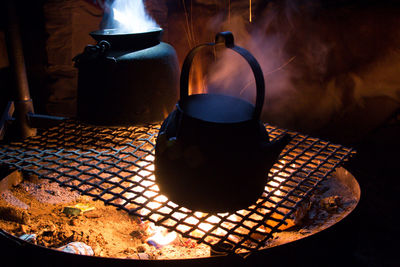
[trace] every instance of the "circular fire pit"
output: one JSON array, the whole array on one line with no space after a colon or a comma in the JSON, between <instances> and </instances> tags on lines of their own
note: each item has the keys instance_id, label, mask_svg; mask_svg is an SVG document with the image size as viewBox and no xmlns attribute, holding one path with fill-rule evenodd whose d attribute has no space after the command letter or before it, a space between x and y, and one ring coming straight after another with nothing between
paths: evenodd
<instances>
[{"instance_id":1,"label":"circular fire pit","mask_svg":"<svg viewBox=\"0 0 400 267\"><path fill-rule=\"evenodd\" d=\"M160 125L150 125L139 127L108 128L94 127L67 121L65 124L43 132L39 135L19 143L14 143L0 148L0 162L34 176L55 182L76 192L119 208L121 213L134 214L141 219L141 223L151 223L164 229L166 234L174 233L194 243L202 244L211 251L206 257L196 258L181 257L175 260L162 260L122 259L111 257L85 256L70 254L28 243L2 230L1 239L10 249L10 254L35 255L17 259L39 262L44 266L62 262L93 264L97 266L108 266L129 265L139 261L142 265L173 264L214 264L250 263L261 257L267 261L271 258L286 247L301 246L302 240L310 240L320 232L326 233L330 227L348 215L358 203L360 192L358 185L353 176L338 166L351 155L353 150L313 138L266 125L271 138L275 139L284 134L290 134L293 140L283 152L269 174L263 195L251 206L243 210L225 214L209 214L188 210L173 203L161 195L154 180L154 141ZM147 238L146 243L154 240ZM265 258L263 254L272 254Z\"/></svg>"},{"instance_id":2,"label":"circular fire pit","mask_svg":"<svg viewBox=\"0 0 400 267\"><path fill-rule=\"evenodd\" d=\"M64 252L27 242L1 229L0 234L1 243L3 243L7 249L7 255L17 254L20 255L26 255L22 259L32 261L40 266L51 266L50 263L67 263L74 266L77 262L86 266L114 266L128 266L129 264L158 265L167 265L171 264L171 266L190 264L209 264L213 263L217 266L225 262L231 262L246 264L251 262L255 259L264 259L267 263L274 254L276 250L278 255L282 251L297 250L305 245L308 239L319 238L317 234L323 231L332 232L335 230L335 225L349 215L355 208L360 198L360 188L355 178L346 169L340 168L322 185L321 190L314 195L311 200L307 202L299 209L298 213L305 213L297 216L302 216L302 221L289 229L275 234L273 238L268 242L265 247L254 253L246 260L246 254L231 255L217 254L213 253L207 257L170 259L127 259L110 257L88 256L77 255ZM308 208L307 212L305 209L306 205Z\"/></svg>"}]
</instances>

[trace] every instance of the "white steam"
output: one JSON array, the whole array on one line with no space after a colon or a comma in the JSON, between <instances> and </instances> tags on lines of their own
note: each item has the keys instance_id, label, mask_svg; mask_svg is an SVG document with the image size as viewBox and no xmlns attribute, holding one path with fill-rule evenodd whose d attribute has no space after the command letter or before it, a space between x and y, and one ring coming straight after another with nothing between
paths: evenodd
<instances>
[{"instance_id":1,"label":"white steam","mask_svg":"<svg viewBox=\"0 0 400 267\"><path fill-rule=\"evenodd\" d=\"M389 29L389 25L400 25L399 21L389 11L384 21L387 33L381 34L379 28L372 22L363 28L364 24L368 23L367 17L373 17L373 21L378 21L379 17L369 10L364 12L369 16L358 16L364 9L353 11L354 15L343 15L345 22L336 19L341 10L332 11L314 6L298 6L296 1L285 0L268 6L263 13L256 28L250 31L243 26L248 24L241 11L237 14L232 13L229 22L220 22L223 29L233 31L237 44L249 50L259 62L263 70L266 84L266 96L262 116L265 121L287 128L305 131L321 131L339 117L344 119L363 108L364 100L376 97L385 97L396 103L400 103L400 77L398 73L400 65L400 53L396 48L400 42L400 38L382 38L386 36L400 36L400 31L393 26ZM237 96L254 102L256 92L253 74L244 60L233 52L227 50L210 71L208 77L209 91L218 92ZM380 120L389 115L378 109L375 113L381 112ZM371 127L380 122L364 122ZM328 17L312 15L321 13ZM370 29L366 32L361 32L360 29ZM373 40L383 40L378 43ZM373 45L380 48L375 50ZM316 0L311 2L320 3ZM348 126L339 125L344 128Z\"/></svg>"},{"instance_id":2,"label":"white steam","mask_svg":"<svg viewBox=\"0 0 400 267\"><path fill-rule=\"evenodd\" d=\"M115 0L110 7L112 11L112 15L107 23L107 27L116 29L122 33L137 33L150 31L155 28L159 27L155 21L148 15L146 11L145 6L142 0Z\"/></svg>"}]
</instances>

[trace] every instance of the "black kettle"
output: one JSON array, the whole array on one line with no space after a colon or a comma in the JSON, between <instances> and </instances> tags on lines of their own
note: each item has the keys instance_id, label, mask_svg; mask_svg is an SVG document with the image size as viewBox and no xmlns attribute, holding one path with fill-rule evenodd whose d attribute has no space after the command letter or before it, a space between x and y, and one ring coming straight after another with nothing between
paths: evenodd
<instances>
[{"instance_id":1,"label":"black kettle","mask_svg":"<svg viewBox=\"0 0 400 267\"><path fill-rule=\"evenodd\" d=\"M199 45L189 52L183 64L180 81L180 99L176 105L176 109L166 118L162 125L156 141L155 154L155 172L156 180L161 192L174 202L192 210L214 213L219 212L232 212L249 206L255 203L264 190L268 177L268 172L277 159L280 153L290 140L288 135L275 142L271 143L267 132L260 119L265 93L265 85L262 71L257 61L247 50L234 45L234 38L231 32L217 33L215 43ZM188 85L190 68L195 55L201 48L222 44L243 56L250 65L255 77L257 90L256 106L246 101L235 97L217 94L200 94L188 95Z\"/></svg>"},{"instance_id":2,"label":"black kettle","mask_svg":"<svg viewBox=\"0 0 400 267\"><path fill-rule=\"evenodd\" d=\"M164 112L173 108L178 99L179 79L179 64L175 49L170 45L161 41L163 30L159 28L154 28L146 32L136 33L122 33L115 29L107 29L91 32L90 35L97 41L97 45L88 45L83 52L74 58L75 64L79 71L78 76L77 114L79 119L91 124L109 126L132 125L159 121L165 119Z\"/></svg>"}]
</instances>

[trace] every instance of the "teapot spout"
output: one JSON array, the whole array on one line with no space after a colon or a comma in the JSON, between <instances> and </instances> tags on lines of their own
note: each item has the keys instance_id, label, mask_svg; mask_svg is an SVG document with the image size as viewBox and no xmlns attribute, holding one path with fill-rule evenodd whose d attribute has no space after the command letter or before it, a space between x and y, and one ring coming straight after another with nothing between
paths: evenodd
<instances>
[{"instance_id":1,"label":"teapot spout","mask_svg":"<svg viewBox=\"0 0 400 267\"><path fill-rule=\"evenodd\" d=\"M292 138L289 134L285 134L282 138L273 142L267 142L263 144L263 153L266 161L271 163L271 167L273 165L278 158L280 154L286 146L287 145L289 144L292 139Z\"/></svg>"}]
</instances>

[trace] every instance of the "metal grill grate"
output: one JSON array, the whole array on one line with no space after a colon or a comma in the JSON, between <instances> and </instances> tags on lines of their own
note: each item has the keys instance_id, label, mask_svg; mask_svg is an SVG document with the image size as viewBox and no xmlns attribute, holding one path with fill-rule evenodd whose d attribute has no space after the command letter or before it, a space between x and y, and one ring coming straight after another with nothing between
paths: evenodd
<instances>
[{"instance_id":1,"label":"metal grill grate","mask_svg":"<svg viewBox=\"0 0 400 267\"><path fill-rule=\"evenodd\" d=\"M216 214L208 214L189 210L170 201L160 193L155 182L153 161L155 141L160 124L156 124L141 126L113 128L95 127L73 121L69 121L57 127L45 130L41 134L20 142L16 142L0 147L0 164L6 164L21 170L58 183L127 211L136 213L143 218L200 242L213 246L224 243L229 245L229 252L247 252L257 250L263 247L272 234L287 227L299 206L307 199L320 182L327 178L341 163L349 158L355 151L347 148L294 132L288 132L281 129L266 125L271 139L278 139L285 133L289 133L293 138L271 170L263 195L254 205L234 213Z\"/></svg>"}]
</instances>

